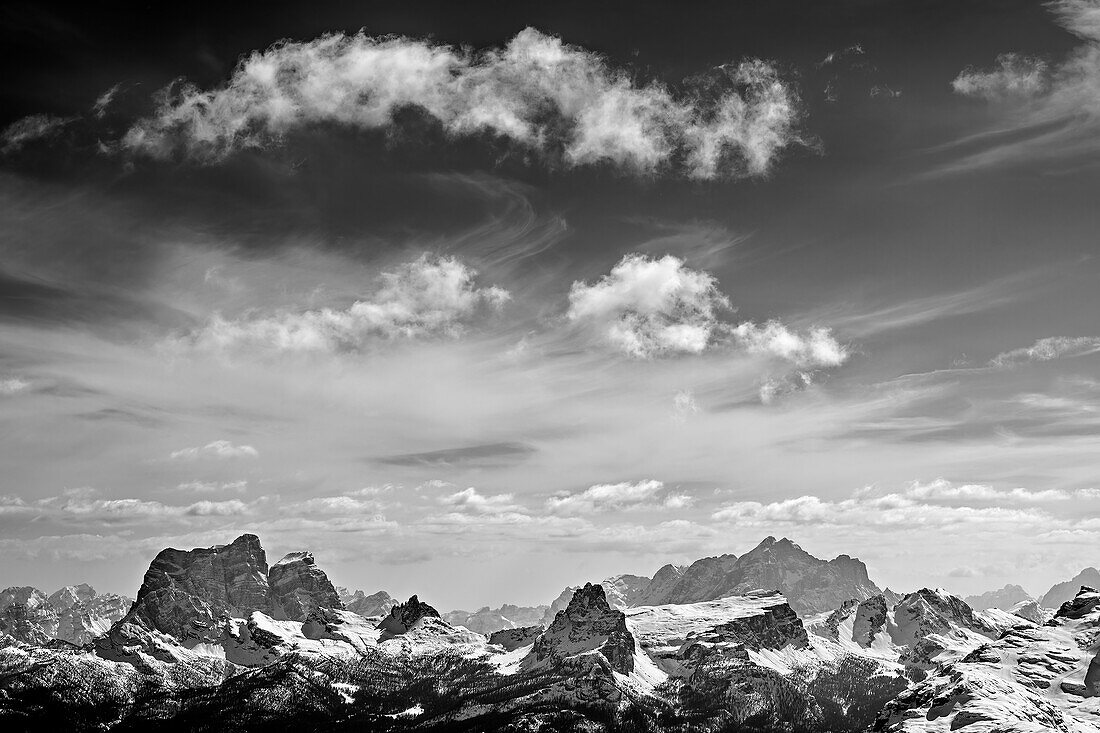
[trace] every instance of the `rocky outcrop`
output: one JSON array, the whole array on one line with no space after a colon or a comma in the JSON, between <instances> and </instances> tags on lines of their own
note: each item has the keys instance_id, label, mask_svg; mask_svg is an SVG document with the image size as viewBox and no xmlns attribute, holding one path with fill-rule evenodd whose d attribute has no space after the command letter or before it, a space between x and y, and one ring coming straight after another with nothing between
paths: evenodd
<instances>
[{"instance_id":1,"label":"rocky outcrop","mask_svg":"<svg viewBox=\"0 0 1100 733\"><path fill-rule=\"evenodd\" d=\"M99 594L88 584L63 587L47 598L42 591L30 587L10 588L0 593L0 630L24 642L34 644L47 644L52 640L59 640L82 646L105 634L113 624L123 617L132 604L130 599L114 594Z\"/></svg>"},{"instance_id":2,"label":"rocky outcrop","mask_svg":"<svg viewBox=\"0 0 1100 733\"><path fill-rule=\"evenodd\" d=\"M229 544L187 551L169 548L160 552L153 561L145 575L133 607L112 631L112 636L130 626L167 633L184 642L215 638L219 634L214 630L218 620L224 617L247 618L254 610L269 612L269 605L266 555L256 535L244 534Z\"/></svg>"},{"instance_id":3,"label":"rocky outcrop","mask_svg":"<svg viewBox=\"0 0 1100 733\"><path fill-rule=\"evenodd\" d=\"M441 618L439 612L431 606L420 601L416 595L412 595L407 602L393 607L388 615L379 623L377 628L383 632L383 636L394 636L404 634L415 626L417 622L426 617Z\"/></svg>"},{"instance_id":4,"label":"rocky outcrop","mask_svg":"<svg viewBox=\"0 0 1100 733\"><path fill-rule=\"evenodd\" d=\"M637 605L640 598L652 579L648 577L628 574L623 574L609 577L601 582L608 602L612 607L621 609Z\"/></svg>"},{"instance_id":5,"label":"rocky outcrop","mask_svg":"<svg viewBox=\"0 0 1100 733\"><path fill-rule=\"evenodd\" d=\"M309 552L295 552L287 555L270 568L268 575L271 615L278 620L304 621L311 613L319 608L344 610L344 606L331 582L323 571L316 566L313 554Z\"/></svg>"},{"instance_id":6,"label":"rocky outcrop","mask_svg":"<svg viewBox=\"0 0 1100 733\"><path fill-rule=\"evenodd\" d=\"M898 696L883 709L873 729L900 733L932 730L1033 731L1089 731L1100 728L1095 699L1100 692L1100 663L1096 662L1100 643L1100 594L1083 587L1078 595L1061 606L1057 615L1045 625L1023 625L1010 629L997 640L980 646L969 654L938 669L924 681Z\"/></svg>"},{"instance_id":7,"label":"rocky outcrop","mask_svg":"<svg viewBox=\"0 0 1100 733\"><path fill-rule=\"evenodd\" d=\"M589 583L573 594L566 608L558 613L551 624L535 643L531 653L536 661L560 667L569 667L571 661L598 651L614 671L627 674L633 670L635 641L627 626L624 612L611 608L602 585Z\"/></svg>"},{"instance_id":8,"label":"rocky outcrop","mask_svg":"<svg viewBox=\"0 0 1100 733\"><path fill-rule=\"evenodd\" d=\"M847 600L855 599L860 601L882 593L869 579L866 566L860 561L843 554L827 562L814 557L789 540L768 537L750 552L740 557L729 555L702 559L689 566L678 580L662 593L643 591L640 596L649 605L693 603L733 595L742 595L757 590L776 590L783 594L794 610L803 616L828 612L839 607ZM674 571L669 571L663 581L664 586L669 586L667 579Z\"/></svg>"},{"instance_id":9,"label":"rocky outcrop","mask_svg":"<svg viewBox=\"0 0 1100 733\"><path fill-rule=\"evenodd\" d=\"M1021 602L1034 600L1020 585L1006 584L1002 589L986 592L982 594L967 597L965 601L973 610L978 611L993 608L1008 610L1017 604Z\"/></svg>"},{"instance_id":10,"label":"rocky outcrop","mask_svg":"<svg viewBox=\"0 0 1100 733\"><path fill-rule=\"evenodd\" d=\"M974 612L961 598L942 591L925 588L905 596L893 609L894 623L890 634L895 645L905 648L902 654L902 661L910 666L924 669L931 668L943 653L963 654L989 639L997 638L1002 630Z\"/></svg>"},{"instance_id":11,"label":"rocky outcrop","mask_svg":"<svg viewBox=\"0 0 1100 733\"><path fill-rule=\"evenodd\" d=\"M462 626L472 631L488 635L499 631L539 625L549 607L547 606L525 607L510 604L505 604L495 610L486 606L473 613L462 610L448 611L443 617L447 622L455 626Z\"/></svg>"},{"instance_id":12,"label":"rocky outcrop","mask_svg":"<svg viewBox=\"0 0 1100 733\"><path fill-rule=\"evenodd\" d=\"M685 566L667 564L661 567L646 586L638 595L634 604L639 606L654 605L660 605L665 598L671 597L673 588L678 584L683 577L687 569Z\"/></svg>"},{"instance_id":13,"label":"rocky outcrop","mask_svg":"<svg viewBox=\"0 0 1100 733\"><path fill-rule=\"evenodd\" d=\"M1037 600L1028 600L1017 603L1008 610L1015 615L1038 624L1042 624L1049 620L1051 613L1048 609L1042 608Z\"/></svg>"},{"instance_id":14,"label":"rocky outcrop","mask_svg":"<svg viewBox=\"0 0 1100 733\"><path fill-rule=\"evenodd\" d=\"M58 613L43 592L33 587L9 587L0 593L0 633L4 633L18 640L32 644L45 644L56 638L59 625Z\"/></svg>"},{"instance_id":15,"label":"rocky outcrop","mask_svg":"<svg viewBox=\"0 0 1100 733\"><path fill-rule=\"evenodd\" d=\"M534 625L496 631L488 636L489 642L503 647L506 651L510 651L533 644L544 630L542 626Z\"/></svg>"},{"instance_id":16,"label":"rocky outcrop","mask_svg":"<svg viewBox=\"0 0 1100 733\"><path fill-rule=\"evenodd\" d=\"M1058 609L1065 602L1074 599L1083 586L1096 588L1100 586L1100 572L1094 567L1087 567L1070 580L1056 584L1040 599L1040 605L1049 609Z\"/></svg>"},{"instance_id":17,"label":"rocky outcrop","mask_svg":"<svg viewBox=\"0 0 1100 733\"><path fill-rule=\"evenodd\" d=\"M888 611L885 598L881 595L877 595L860 602L856 608L853 623L852 640L864 648L870 648L878 636L885 633L888 617Z\"/></svg>"},{"instance_id":18,"label":"rocky outcrop","mask_svg":"<svg viewBox=\"0 0 1100 733\"><path fill-rule=\"evenodd\" d=\"M352 594L345 588L338 588L337 592L345 609L364 617L383 616L388 614L393 607L399 602L386 591L381 591L368 595L363 590L357 590Z\"/></svg>"}]
</instances>

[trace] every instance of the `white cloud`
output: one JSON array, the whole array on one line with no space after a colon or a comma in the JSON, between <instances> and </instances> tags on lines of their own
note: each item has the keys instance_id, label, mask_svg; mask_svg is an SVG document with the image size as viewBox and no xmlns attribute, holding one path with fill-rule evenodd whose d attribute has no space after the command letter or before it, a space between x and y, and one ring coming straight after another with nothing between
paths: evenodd
<instances>
[{"instance_id":1,"label":"white cloud","mask_svg":"<svg viewBox=\"0 0 1100 733\"><path fill-rule=\"evenodd\" d=\"M474 487L468 488L439 498L440 503L466 511L482 514L494 514L513 513L519 511L519 507L514 502L514 495L509 493L488 496L480 494Z\"/></svg>"},{"instance_id":2,"label":"white cloud","mask_svg":"<svg viewBox=\"0 0 1100 733\"><path fill-rule=\"evenodd\" d=\"M136 124L122 141L127 148L164 158L178 151L201 160L219 159L236 149L266 145L293 130L324 122L365 129L388 128L399 110L413 105L436 120L452 137L485 134L512 141L570 166L609 163L634 172L651 173L683 160L683 173L698 178L764 174L782 148L800 142L795 129L799 116L797 95L770 64L756 60L716 68L711 75L718 94L677 97L661 83L636 84L627 72L611 67L598 55L529 28L517 34L503 49L475 53L402 37L377 38L331 34L306 42L283 42L243 59L225 86L208 92L187 84L164 90L157 114Z\"/></svg>"},{"instance_id":3,"label":"white cloud","mask_svg":"<svg viewBox=\"0 0 1100 733\"><path fill-rule=\"evenodd\" d=\"M286 511L294 515L342 515L375 514L379 513L383 507L379 501L373 499L344 495L346 496L317 497L289 506Z\"/></svg>"},{"instance_id":4,"label":"white cloud","mask_svg":"<svg viewBox=\"0 0 1100 733\"><path fill-rule=\"evenodd\" d=\"M10 124L0 132L0 152L5 153L17 152L29 143L54 136L76 118L64 118L47 114L36 114L18 120Z\"/></svg>"},{"instance_id":5,"label":"white cloud","mask_svg":"<svg viewBox=\"0 0 1100 733\"><path fill-rule=\"evenodd\" d=\"M953 80L952 85L955 92L967 96L977 97L994 101L1015 98L1030 98L1046 91L1050 84L1049 64L1044 60L1012 53L1005 53L997 57L997 66L991 70L985 71L969 68L963 71Z\"/></svg>"},{"instance_id":6,"label":"white cloud","mask_svg":"<svg viewBox=\"0 0 1100 733\"><path fill-rule=\"evenodd\" d=\"M952 82L956 92L993 101L1001 105L1004 117L990 132L987 146L977 152L969 153L944 170L964 170L987 166L1036 161L1072 166L1079 166L1083 158L1100 153L1100 5L1096 0L1055 0L1046 4L1055 14L1061 25L1084 41L1063 60L1048 67L1044 62L1014 54L1003 54L997 58L997 67L988 71L965 70ZM967 140L968 149L982 138L978 137Z\"/></svg>"},{"instance_id":7,"label":"white cloud","mask_svg":"<svg viewBox=\"0 0 1100 733\"><path fill-rule=\"evenodd\" d=\"M107 109L112 103L121 88L121 83L116 83L97 98L92 108L92 113L96 118L101 119L106 115Z\"/></svg>"},{"instance_id":8,"label":"white cloud","mask_svg":"<svg viewBox=\"0 0 1100 733\"><path fill-rule=\"evenodd\" d=\"M722 311L733 311L729 300L718 288L717 280L709 273L688 268L682 260L670 254L656 260L640 254L631 254L623 257L609 273L593 284L574 282L569 293L568 320L592 330L607 345L631 357L644 359L684 354L699 354L711 348L733 344L749 355L762 355L789 363L803 370L838 366L848 359L849 351L834 338L829 328L816 328L800 333L774 320L761 326L747 321L735 326L721 320Z\"/></svg>"},{"instance_id":9,"label":"white cloud","mask_svg":"<svg viewBox=\"0 0 1100 733\"><path fill-rule=\"evenodd\" d=\"M177 490L201 493L224 492L242 492L246 491L248 485L246 480L239 480L230 482L202 481L192 481L180 483L177 487Z\"/></svg>"},{"instance_id":10,"label":"white cloud","mask_svg":"<svg viewBox=\"0 0 1100 733\"><path fill-rule=\"evenodd\" d=\"M12 396L20 392L24 391L30 387L30 383L20 378L14 377L8 378L0 379L0 396Z\"/></svg>"},{"instance_id":11,"label":"white cloud","mask_svg":"<svg viewBox=\"0 0 1100 733\"><path fill-rule=\"evenodd\" d=\"M717 280L708 273L687 268L682 260L669 254L656 260L633 253L624 257L609 273L592 285L574 281L569 294L568 320L595 328L604 340L618 350L637 358L648 358L671 354L699 354L711 345L720 332L719 312L730 307L729 300L717 289Z\"/></svg>"},{"instance_id":12,"label":"white cloud","mask_svg":"<svg viewBox=\"0 0 1100 733\"><path fill-rule=\"evenodd\" d=\"M237 500L229 500L225 501L202 501L194 503L186 508L185 513L192 516L228 516L245 514L248 510L248 505L241 501Z\"/></svg>"},{"instance_id":13,"label":"white cloud","mask_svg":"<svg viewBox=\"0 0 1100 733\"><path fill-rule=\"evenodd\" d=\"M228 459L249 457L253 458L258 457L259 453L255 448L249 445L235 445L225 440L217 440L200 447L190 447L175 451L170 454L169 458L173 460L191 460L203 457L209 457L221 459Z\"/></svg>"},{"instance_id":14,"label":"white cloud","mask_svg":"<svg viewBox=\"0 0 1100 733\"><path fill-rule=\"evenodd\" d=\"M454 258L424 256L381 274L379 289L369 299L359 300L342 310L329 308L299 312L285 312L270 316L227 320L217 315L204 327L183 339L198 348L217 350L252 345L284 351L328 351L360 348L368 338L374 336L389 339L441 336L456 337L463 333L469 321L484 308L498 309L511 297L507 291L497 287L477 288L474 284L476 272Z\"/></svg>"},{"instance_id":15,"label":"white cloud","mask_svg":"<svg viewBox=\"0 0 1100 733\"><path fill-rule=\"evenodd\" d=\"M989 361L990 367L1006 368L1028 363L1049 361L1057 359L1100 353L1100 337L1050 337L1038 340L1031 346L1001 353Z\"/></svg>"},{"instance_id":16,"label":"white cloud","mask_svg":"<svg viewBox=\"0 0 1100 733\"><path fill-rule=\"evenodd\" d=\"M547 507L552 513L564 515L582 515L599 512L622 510L680 509L690 506L693 502L693 498L683 494L673 494L666 492L664 483L656 480L644 480L636 482L623 482L612 484L596 484L579 493L550 497L547 501Z\"/></svg>"},{"instance_id":17,"label":"white cloud","mask_svg":"<svg viewBox=\"0 0 1100 733\"><path fill-rule=\"evenodd\" d=\"M837 342L828 328L813 328L804 333L799 333L776 321L770 321L762 326L749 322L742 323L733 329L733 337L748 353L768 355L791 363L801 368L834 367L844 363L849 356L848 350Z\"/></svg>"},{"instance_id":18,"label":"white cloud","mask_svg":"<svg viewBox=\"0 0 1100 733\"><path fill-rule=\"evenodd\" d=\"M700 409L695 398L694 393L689 390L681 390L676 393L673 400L673 418L676 422L683 423L690 417L700 412Z\"/></svg>"},{"instance_id":19,"label":"white cloud","mask_svg":"<svg viewBox=\"0 0 1100 733\"><path fill-rule=\"evenodd\" d=\"M767 503L744 501L727 504L713 513L713 520L752 526L779 524L898 529L985 527L1034 527L1045 531L1072 525L1074 520L1059 519L1037 505L1054 505L1070 500L1100 499L1100 491L1085 489L1075 491L1014 489L1004 490L981 484L956 484L941 478L927 483L913 482L900 492L882 494L869 487L856 491L849 499L829 500L810 495Z\"/></svg>"}]
</instances>

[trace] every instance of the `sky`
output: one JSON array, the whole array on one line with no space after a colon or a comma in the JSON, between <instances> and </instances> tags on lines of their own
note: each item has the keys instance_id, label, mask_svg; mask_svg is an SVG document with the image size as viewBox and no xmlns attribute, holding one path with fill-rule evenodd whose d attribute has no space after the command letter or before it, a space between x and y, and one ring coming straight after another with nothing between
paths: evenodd
<instances>
[{"instance_id":1,"label":"sky","mask_svg":"<svg viewBox=\"0 0 1100 733\"><path fill-rule=\"evenodd\" d=\"M750 0L736 3L403 3L266 4L262 11L203 3L139 10L8 3L0 17L0 456L0 584L54 588L78 581L132 596L156 551L226 543L245 531L259 534L270 559L308 548L337 585L423 597L441 609L550 602L564 586L752 548L766 535L787 536L818 557L859 556L878 585L904 591L932 585L966 595L1018 582L1035 595L1095 563L1100 530L1100 208L1100 2L841 0L817 3Z\"/></svg>"}]
</instances>

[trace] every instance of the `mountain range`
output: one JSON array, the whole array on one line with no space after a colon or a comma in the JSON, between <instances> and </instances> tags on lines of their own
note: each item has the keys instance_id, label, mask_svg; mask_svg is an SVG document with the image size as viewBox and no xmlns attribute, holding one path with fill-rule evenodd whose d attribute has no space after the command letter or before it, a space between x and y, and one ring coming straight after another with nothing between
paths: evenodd
<instances>
[{"instance_id":1,"label":"mountain range","mask_svg":"<svg viewBox=\"0 0 1100 733\"><path fill-rule=\"evenodd\" d=\"M153 559L133 602L72 585L48 597L33 588L11 588L0 594L0 727L4 730L251 730L774 731L1057 730L1100 731L1100 592L1083 587L1055 611L1011 587L979 597L975 605L936 588L897 594L871 583L863 562L845 555L826 561L814 557L789 540L769 537L747 554L710 557L685 566L665 565L651 577L624 575L565 589L551 605L441 612L417 595L399 603L382 590L372 595L334 586L309 551L290 553L270 567L258 536L245 534L228 544L190 550L165 549ZM1042 600L1064 591L1057 585Z\"/></svg>"}]
</instances>

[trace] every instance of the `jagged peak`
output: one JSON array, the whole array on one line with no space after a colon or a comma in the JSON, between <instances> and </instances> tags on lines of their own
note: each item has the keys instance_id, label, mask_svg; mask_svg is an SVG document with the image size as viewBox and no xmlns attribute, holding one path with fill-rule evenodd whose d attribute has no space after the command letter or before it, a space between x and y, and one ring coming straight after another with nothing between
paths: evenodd
<instances>
[{"instance_id":1,"label":"jagged peak","mask_svg":"<svg viewBox=\"0 0 1100 733\"><path fill-rule=\"evenodd\" d=\"M404 634L423 618L427 617L442 618L440 613L433 607L419 600L417 595L413 594L407 602L394 606L386 617L376 627L389 635L395 635Z\"/></svg>"},{"instance_id":2,"label":"jagged peak","mask_svg":"<svg viewBox=\"0 0 1100 733\"><path fill-rule=\"evenodd\" d=\"M315 559L313 553L308 551L289 552L275 564L276 566L289 564L297 562L302 562L308 565L315 565Z\"/></svg>"}]
</instances>

